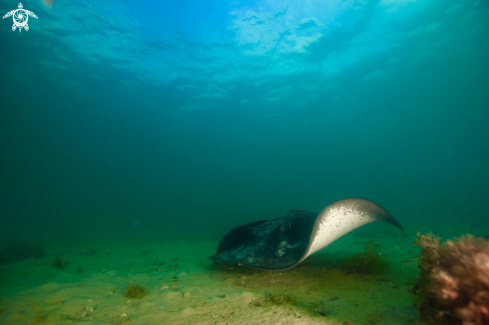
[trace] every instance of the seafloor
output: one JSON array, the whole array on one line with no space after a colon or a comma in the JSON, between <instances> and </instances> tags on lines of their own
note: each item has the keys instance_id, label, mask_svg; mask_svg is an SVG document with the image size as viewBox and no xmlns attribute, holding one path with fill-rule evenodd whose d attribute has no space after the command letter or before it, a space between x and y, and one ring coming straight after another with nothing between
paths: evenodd
<instances>
[{"instance_id":1,"label":"seafloor","mask_svg":"<svg viewBox=\"0 0 489 325\"><path fill-rule=\"evenodd\" d=\"M73 323L96 324L349 324L414 324L418 319L408 289L408 279L416 277L419 247L412 245L416 233L387 228L374 234L360 231L339 240L293 269L279 272L261 271L227 265L217 265L206 258L214 254L218 241L205 240L189 242L116 241L63 245L44 245L45 257L33 258L0 265L0 324L64 324ZM381 257L391 265L386 272L380 274L346 273L340 267L341 261L355 253L364 251L365 244L371 239L381 246ZM147 295L139 300L126 298L124 294L129 284L146 285ZM62 263L54 267L53 262L57 257Z\"/></svg>"}]
</instances>

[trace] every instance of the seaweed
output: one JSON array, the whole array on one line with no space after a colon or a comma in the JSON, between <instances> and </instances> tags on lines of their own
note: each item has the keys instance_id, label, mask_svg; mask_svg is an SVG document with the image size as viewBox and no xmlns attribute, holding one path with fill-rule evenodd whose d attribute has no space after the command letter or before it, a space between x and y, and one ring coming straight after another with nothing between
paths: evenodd
<instances>
[{"instance_id":1,"label":"seaweed","mask_svg":"<svg viewBox=\"0 0 489 325\"><path fill-rule=\"evenodd\" d=\"M417 279L408 283L410 292L412 295L418 312L430 323L436 323L436 314L440 307L435 298L435 294L431 290L431 276L434 266L438 263L439 257L439 244L440 238L433 235L434 234L420 235L418 232L417 238L413 245L421 245L422 251L419 255L420 260L418 264L418 267L420 271Z\"/></svg>"},{"instance_id":2,"label":"seaweed","mask_svg":"<svg viewBox=\"0 0 489 325\"><path fill-rule=\"evenodd\" d=\"M112 315L113 321L112 325L121 325L125 324L128 319L129 318L127 314L122 314L118 316L115 313Z\"/></svg>"},{"instance_id":3,"label":"seaweed","mask_svg":"<svg viewBox=\"0 0 489 325\"><path fill-rule=\"evenodd\" d=\"M340 264L340 268L347 274L354 273L363 273L367 274L376 273L382 273L386 271L389 267L389 263L387 261L383 260L380 254L380 245L374 244L374 240L370 240L366 243L364 252L360 252L351 256L347 258Z\"/></svg>"},{"instance_id":4,"label":"seaweed","mask_svg":"<svg viewBox=\"0 0 489 325\"><path fill-rule=\"evenodd\" d=\"M419 312L429 324L453 324L476 325L489 324L489 241L481 237L475 237L471 235L463 236L457 239L446 241L440 245L440 239L432 234L422 235L418 234L417 240L413 244L421 246L422 250L418 267L420 272L418 278L410 283L410 289L416 306Z\"/></svg>"},{"instance_id":5,"label":"seaweed","mask_svg":"<svg viewBox=\"0 0 489 325\"><path fill-rule=\"evenodd\" d=\"M69 261L64 260L59 257L56 257L51 264L51 266L56 268L59 269L66 269L68 264L69 264Z\"/></svg>"},{"instance_id":6,"label":"seaweed","mask_svg":"<svg viewBox=\"0 0 489 325\"><path fill-rule=\"evenodd\" d=\"M128 298L132 298L138 300L139 300L145 296L147 295L147 291L146 286L142 286L134 284L130 284L127 288L125 293L124 296Z\"/></svg>"},{"instance_id":7,"label":"seaweed","mask_svg":"<svg viewBox=\"0 0 489 325\"><path fill-rule=\"evenodd\" d=\"M86 306L84 306L80 308L77 313L73 315L68 315L64 317L68 320L75 321L80 321L94 313L94 309L90 307Z\"/></svg>"},{"instance_id":8,"label":"seaweed","mask_svg":"<svg viewBox=\"0 0 489 325\"><path fill-rule=\"evenodd\" d=\"M30 246L25 243L20 243L18 244L12 244L2 251L0 253L0 264L16 262L22 260L32 257L37 259L41 258L45 256L45 253L40 246Z\"/></svg>"},{"instance_id":9,"label":"seaweed","mask_svg":"<svg viewBox=\"0 0 489 325\"><path fill-rule=\"evenodd\" d=\"M41 323L45 322L47 317L44 312L45 311L41 310L37 313L35 320L34 318L34 323Z\"/></svg>"},{"instance_id":10,"label":"seaweed","mask_svg":"<svg viewBox=\"0 0 489 325\"><path fill-rule=\"evenodd\" d=\"M263 307L267 308L273 306L277 306L286 308L290 310L295 317L301 317L301 314L293 309L299 309L311 315L321 316L325 316L331 312L323 305L323 301L310 304L302 303L286 294L281 293L277 293L267 292L266 296L262 298L254 300L247 305L250 307Z\"/></svg>"},{"instance_id":11,"label":"seaweed","mask_svg":"<svg viewBox=\"0 0 489 325\"><path fill-rule=\"evenodd\" d=\"M268 305L277 305L275 306L291 305L295 306L300 304L297 301L284 294L280 294L270 293L268 296L261 299L257 299L249 303L250 308L251 307L260 307Z\"/></svg>"}]
</instances>

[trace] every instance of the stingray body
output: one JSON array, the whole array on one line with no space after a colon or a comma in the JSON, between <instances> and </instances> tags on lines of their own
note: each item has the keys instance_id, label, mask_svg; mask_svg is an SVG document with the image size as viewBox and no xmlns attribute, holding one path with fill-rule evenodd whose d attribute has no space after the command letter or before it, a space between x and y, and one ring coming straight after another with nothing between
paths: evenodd
<instances>
[{"instance_id":1,"label":"stingray body","mask_svg":"<svg viewBox=\"0 0 489 325\"><path fill-rule=\"evenodd\" d=\"M290 211L286 216L268 220L258 221L234 228L224 236L218 246L216 255L208 258L215 262L236 264L262 270L273 270L277 271L284 270L294 267L315 252L320 250L349 232L365 224L376 221L385 221L400 229L404 228L381 206L371 201L360 198L347 198L332 203L324 208L320 214L300 210Z\"/></svg>"}]
</instances>

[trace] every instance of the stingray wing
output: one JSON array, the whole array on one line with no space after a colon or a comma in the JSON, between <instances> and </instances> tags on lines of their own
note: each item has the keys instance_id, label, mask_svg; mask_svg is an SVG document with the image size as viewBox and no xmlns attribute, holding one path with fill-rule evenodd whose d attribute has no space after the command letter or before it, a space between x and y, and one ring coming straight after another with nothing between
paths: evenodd
<instances>
[{"instance_id":1,"label":"stingray wing","mask_svg":"<svg viewBox=\"0 0 489 325\"><path fill-rule=\"evenodd\" d=\"M376 203L366 199L360 198L348 198L336 201L326 206L317 218L314 226L308 248L302 260L332 243L346 234L365 224L377 221L384 221L402 230L403 228L400 223L393 218L386 210Z\"/></svg>"},{"instance_id":2,"label":"stingray wing","mask_svg":"<svg viewBox=\"0 0 489 325\"><path fill-rule=\"evenodd\" d=\"M228 233L221 241L218 247L217 254L208 258L216 263L223 263L236 264L256 269L265 270L275 270L273 271L285 270L294 266L300 262L306 251L317 214L306 211L290 211L286 216L264 221L260 221L235 228Z\"/></svg>"},{"instance_id":3,"label":"stingray wing","mask_svg":"<svg viewBox=\"0 0 489 325\"><path fill-rule=\"evenodd\" d=\"M32 11L25 10L28 15L34 18L38 19L38 15L37 17Z\"/></svg>"},{"instance_id":4,"label":"stingray wing","mask_svg":"<svg viewBox=\"0 0 489 325\"><path fill-rule=\"evenodd\" d=\"M9 12L3 16L3 19L7 18L13 15L13 13L17 10L13 10Z\"/></svg>"}]
</instances>

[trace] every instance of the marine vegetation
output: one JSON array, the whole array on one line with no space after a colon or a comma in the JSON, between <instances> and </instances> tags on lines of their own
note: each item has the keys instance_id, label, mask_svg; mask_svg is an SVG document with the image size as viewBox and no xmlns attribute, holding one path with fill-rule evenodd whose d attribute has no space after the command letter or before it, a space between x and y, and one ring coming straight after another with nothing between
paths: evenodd
<instances>
[{"instance_id":1,"label":"marine vegetation","mask_svg":"<svg viewBox=\"0 0 489 325\"><path fill-rule=\"evenodd\" d=\"M82 307L73 315L70 315L66 316L67 321L68 320L75 321L80 321L94 313L94 309L90 307L86 306Z\"/></svg>"},{"instance_id":2,"label":"marine vegetation","mask_svg":"<svg viewBox=\"0 0 489 325\"><path fill-rule=\"evenodd\" d=\"M345 259L340 265L340 269L347 274L354 273L363 273L367 274L376 273L382 273L386 271L389 267L389 263L387 261L383 260L380 254L380 245L374 244L374 240L369 240L365 246L364 252L359 252Z\"/></svg>"},{"instance_id":3,"label":"marine vegetation","mask_svg":"<svg viewBox=\"0 0 489 325\"><path fill-rule=\"evenodd\" d=\"M44 312L45 311L41 310L37 313L35 320L34 318L34 323L41 323L45 322L47 317Z\"/></svg>"},{"instance_id":4,"label":"marine vegetation","mask_svg":"<svg viewBox=\"0 0 489 325\"><path fill-rule=\"evenodd\" d=\"M298 309L311 315L325 316L329 313L322 301L310 304L302 303L291 297L286 294L267 292L266 296L262 298L254 300L248 304L249 307L262 307L267 308L273 306L278 306L283 307L290 310L291 314L298 318L302 316L298 311Z\"/></svg>"},{"instance_id":5,"label":"marine vegetation","mask_svg":"<svg viewBox=\"0 0 489 325\"><path fill-rule=\"evenodd\" d=\"M130 284L127 288L125 293L124 295L125 297L134 299L139 300L145 296L147 295L147 290L145 286L142 286L134 284Z\"/></svg>"},{"instance_id":6,"label":"marine vegetation","mask_svg":"<svg viewBox=\"0 0 489 325\"><path fill-rule=\"evenodd\" d=\"M481 237L475 237L471 235L463 236L454 240L448 240L440 245L440 239L431 234L423 235L419 234L414 245L420 245L422 249L418 266L420 272L418 278L411 285L411 292L418 310L424 319L430 324L447 324L480 325L489 324L489 241Z\"/></svg>"},{"instance_id":7,"label":"marine vegetation","mask_svg":"<svg viewBox=\"0 0 489 325\"><path fill-rule=\"evenodd\" d=\"M257 299L252 301L249 305L251 307L260 307L268 305L276 305L280 306L287 305L298 305L299 303L295 300L284 294L281 294L267 293L267 296L261 299Z\"/></svg>"},{"instance_id":8,"label":"marine vegetation","mask_svg":"<svg viewBox=\"0 0 489 325\"><path fill-rule=\"evenodd\" d=\"M69 261L64 260L59 257L56 257L50 265L58 269L66 269L68 264L69 264Z\"/></svg>"},{"instance_id":9,"label":"marine vegetation","mask_svg":"<svg viewBox=\"0 0 489 325\"><path fill-rule=\"evenodd\" d=\"M128 315L124 313L125 314L118 315L114 313L112 316L113 317L113 321L112 325L121 325L125 324L128 319L129 319Z\"/></svg>"}]
</instances>

